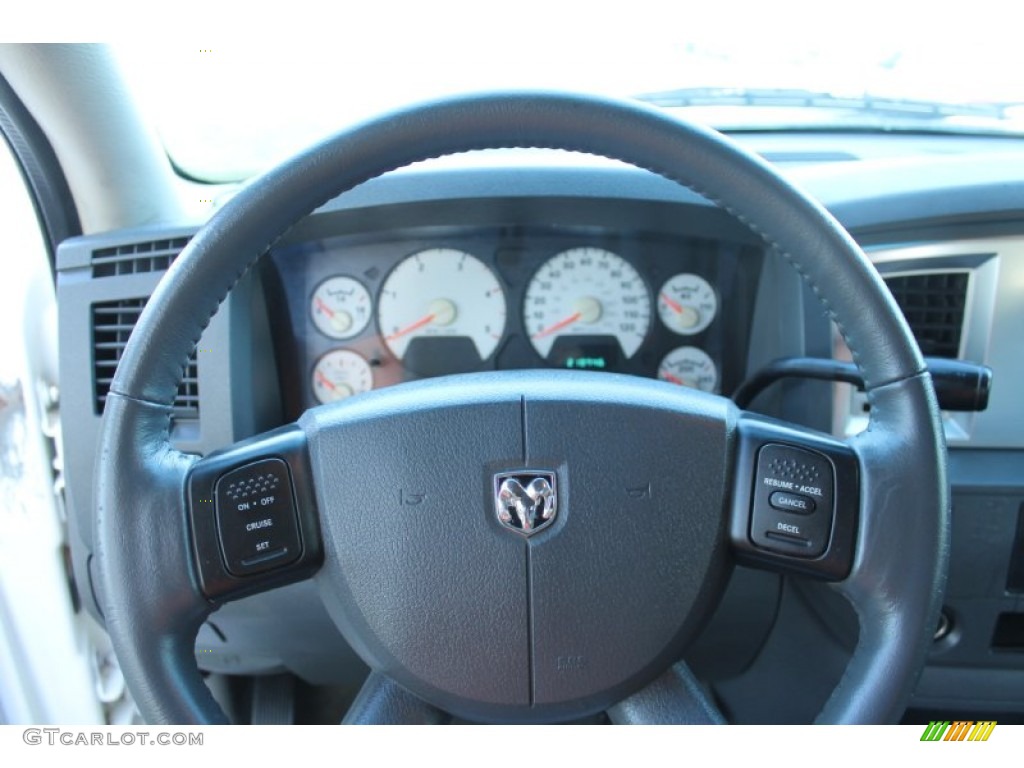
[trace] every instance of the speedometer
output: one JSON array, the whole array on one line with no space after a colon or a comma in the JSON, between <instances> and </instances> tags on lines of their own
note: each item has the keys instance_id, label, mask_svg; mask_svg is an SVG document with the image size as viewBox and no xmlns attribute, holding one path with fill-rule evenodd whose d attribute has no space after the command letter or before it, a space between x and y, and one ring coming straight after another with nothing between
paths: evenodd
<instances>
[{"instance_id":1,"label":"speedometer","mask_svg":"<svg viewBox=\"0 0 1024 768\"><path fill-rule=\"evenodd\" d=\"M455 249L435 248L416 253L401 261L387 277L382 287L378 304L378 321L385 343L395 356L409 364L410 347L422 350L415 357L422 358L421 367L432 357L448 354L454 348L457 355L465 352L481 361L493 353L504 332L506 313L505 296L496 276L482 261L467 253Z\"/></svg>"},{"instance_id":2,"label":"speedometer","mask_svg":"<svg viewBox=\"0 0 1024 768\"><path fill-rule=\"evenodd\" d=\"M524 316L527 333L534 348L543 358L549 358L558 341L567 337L601 337L614 340L625 358L631 358L637 351L650 329L651 303L646 284L634 267L621 257L609 251L591 247L580 247L559 253L543 264L527 286L524 302ZM598 365L585 356L588 363L585 367L606 367L603 363ZM579 358L570 357L565 361L556 361L559 365Z\"/></svg>"}]
</instances>

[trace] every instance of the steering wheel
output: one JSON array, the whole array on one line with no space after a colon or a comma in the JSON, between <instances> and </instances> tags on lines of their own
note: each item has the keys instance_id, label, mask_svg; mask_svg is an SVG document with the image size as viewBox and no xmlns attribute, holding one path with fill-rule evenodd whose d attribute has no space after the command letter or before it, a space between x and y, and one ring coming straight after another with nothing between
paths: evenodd
<instances>
[{"instance_id":1,"label":"steering wheel","mask_svg":"<svg viewBox=\"0 0 1024 768\"><path fill-rule=\"evenodd\" d=\"M191 241L152 295L125 350L107 400L97 467L95 518L100 591L106 624L132 694L147 722L212 724L226 719L199 676L193 646L200 623L221 602L313 576L340 631L373 670L346 722L430 722L444 711L475 721L563 721L606 710L619 722L722 722L713 701L678 659L714 608L732 563L741 562L827 581L851 603L860 622L857 643L844 674L816 720L829 723L889 722L899 717L925 659L944 587L949 519L944 440L932 384L902 315L860 249L832 217L760 160L712 131L633 103L549 93L514 93L455 98L401 111L342 132L256 180L225 205ZM622 160L687 186L729 210L793 264L821 300L854 354L871 405L869 429L848 442L742 411L726 399L659 382L603 373L525 370L454 376L401 385L310 410L297 422L202 458L181 454L170 443L171 406L186 360L210 318L237 280L287 229L324 202L359 184L413 162L462 151L512 147L566 148Z\"/></svg>"}]
</instances>

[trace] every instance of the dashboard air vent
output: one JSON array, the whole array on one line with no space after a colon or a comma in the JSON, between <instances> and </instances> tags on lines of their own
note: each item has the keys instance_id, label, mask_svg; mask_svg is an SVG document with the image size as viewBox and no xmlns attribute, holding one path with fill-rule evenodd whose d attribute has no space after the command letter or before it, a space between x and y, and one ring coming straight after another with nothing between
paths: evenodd
<instances>
[{"instance_id":1,"label":"dashboard air vent","mask_svg":"<svg viewBox=\"0 0 1024 768\"><path fill-rule=\"evenodd\" d=\"M129 299L92 304L92 334L94 358L94 373L95 409L97 414L102 414L105 403L116 368L132 331L146 303L146 299ZM196 419L199 414L199 400L196 353L194 349L188 360L184 376L174 402L174 417L180 419Z\"/></svg>"},{"instance_id":2,"label":"dashboard air vent","mask_svg":"<svg viewBox=\"0 0 1024 768\"><path fill-rule=\"evenodd\" d=\"M172 239L144 242L99 249L92 252L92 277L104 277L166 270L177 256L189 242L189 238L181 237Z\"/></svg>"},{"instance_id":3,"label":"dashboard air vent","mask_svg":"<svg viewBox=\"0 0 1024 768\"><path fill-rule=\"evenodd\" d=\"M949 272L927 272L884 277L886 283L905 316L912 331L924 355L957 359L960 350L961 336L964 321L969 272L965 271Z\"/></svg>"}]
</instances>

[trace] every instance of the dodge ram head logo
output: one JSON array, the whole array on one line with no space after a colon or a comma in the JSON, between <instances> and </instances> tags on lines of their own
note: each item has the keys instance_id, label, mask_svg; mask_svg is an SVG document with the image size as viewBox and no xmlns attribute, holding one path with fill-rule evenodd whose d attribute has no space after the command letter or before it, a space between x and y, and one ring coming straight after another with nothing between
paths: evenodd
<instances>
[{"instance_id":1,"label":"dodge ram head logo","mask_svg":"<svg viewBox=\"0 0 1024 768\"><path fill-rule=\"evenodd\" d=\"M557 500L555 474L551 472L523 471L500 473L495 476L495 503L498 520L505 527L527 536L531 535L549 526L554 520L557 509Z\"/></svg>"}]
</instances>

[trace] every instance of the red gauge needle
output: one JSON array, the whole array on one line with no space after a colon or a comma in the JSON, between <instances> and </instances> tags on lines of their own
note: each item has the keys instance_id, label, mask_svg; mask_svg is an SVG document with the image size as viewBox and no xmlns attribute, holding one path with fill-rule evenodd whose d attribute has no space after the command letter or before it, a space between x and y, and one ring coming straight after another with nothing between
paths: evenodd
<instances>
[{"instance_id":1,"label":"red gauge needle","mask_svg":"<svg viewBox=\"0 0 1024 768\"><path fill-rule=\"evenodd\" d=\"M316 371L316 377L319 382L324 386L333 391L337 391L337 387L319 371Z\"/></svg>"},{"instance_id":2,"label":"red gauge needle","mask_svg":"<svg viewBox=\"0 0 1024 768\"><path fill-rule=\"evenodd\" d=\"M674 383L678 385L685 386L685 382L681 379L668 372L663 372L659 375L665 380L669 382Z\"/></svg>"},{"instance_id":3,"label":"red gauge needle","mask_svg":"<svg viewBox=\"0 0 1024 768\"><path fill-rule=\"evenodd\" d=\"M581 319L583 313L577 312L572 315L548 327L543 329L532 336L533 339L537 339L542 338L566 327Z\"/></svg>"},{"instance_id":4,"label":"red gauge needle","mask_svg":"<svg viewBox=\"0 0 1024 768\"><path fill-rule=\"evenodd\" d=\"M416 330L432 322L436 319L436 313L430 313L424 317L401 329L386 337L386 341L392 341Z\"/></svg>"},{"instance_id":5,"label":"red gauge needle","mask_svg":"<svg viewBox=\"0 0 1024 768\"><path fill-rule=\"evenodd\" d=\"M683 306L663 292L659 294L661 300L675 312L678 314L683 314Z\"/></svg>"},{"instance_id":6,"label":"red gauge needle","mask_svg":"<svg viewBox=\"0 0 1024 768\"><path fill-rule=\"evenodd\" d=\"M318 308L319 309L326 314L331 318L335 318L335 312L330 309L319 297L315 297L315 302Z\"/></svg>"}]
</instances>

